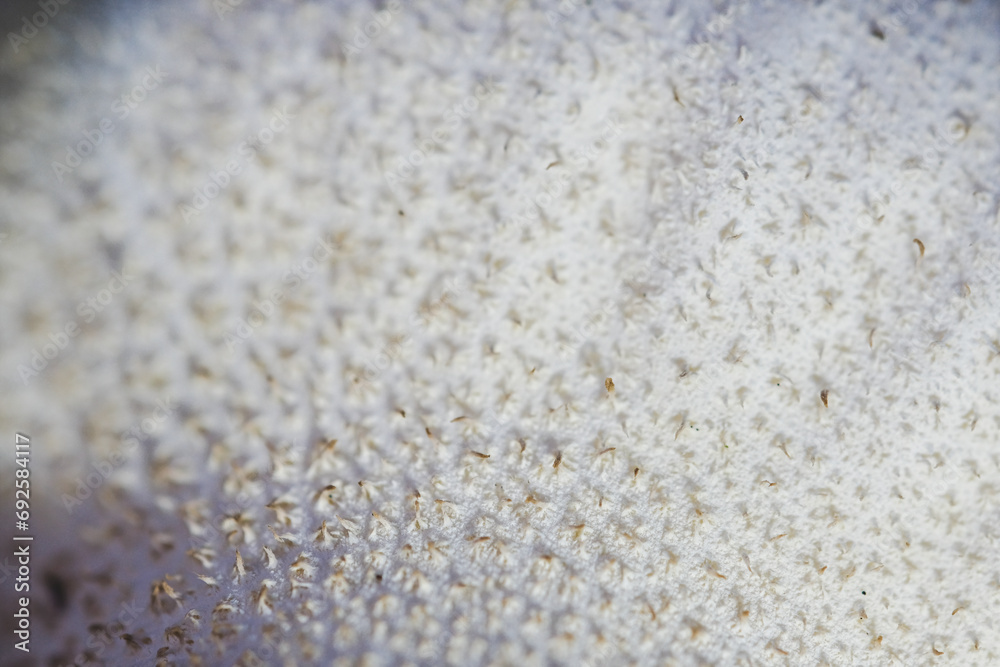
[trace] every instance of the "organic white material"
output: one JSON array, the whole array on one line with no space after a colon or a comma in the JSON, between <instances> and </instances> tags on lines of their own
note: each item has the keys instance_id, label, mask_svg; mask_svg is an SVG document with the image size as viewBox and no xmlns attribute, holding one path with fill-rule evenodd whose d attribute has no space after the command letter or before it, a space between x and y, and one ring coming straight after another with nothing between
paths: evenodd
<instances>
[{"instance_id":1,"label":"organic white material","mask_svg":"<svg viewBox=\"0 0 1000 667\"><path fill-rule=\"evenodd\" d=\"M169 3L100 21L65 14L3 61L3 75L21 82L2 104L3 300L1 424L33 436L35 657L57 664L454 664L985 665L1000 662L1000 411L1000 241L1000 10L991 2L566 3L387 3L382 9L345 3Z\"/></svg>"}]
</instances>

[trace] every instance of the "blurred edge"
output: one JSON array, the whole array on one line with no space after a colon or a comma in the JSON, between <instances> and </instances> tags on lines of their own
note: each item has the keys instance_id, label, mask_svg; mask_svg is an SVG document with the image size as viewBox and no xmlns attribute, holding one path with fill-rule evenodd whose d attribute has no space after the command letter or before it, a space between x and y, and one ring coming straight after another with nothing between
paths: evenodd
<instances>
[{"instance_id":1,"label":"blurred edge","mask_svg":"<svg viewBox=\"0 0 1000 667\"><path fill-rule=\"evenodd\" d=\"M35 54L40 47L53 45L48 38L53 37L60 27L64 28L74 21L83 18L99 21L106 17L107 11L115 3L107 0L0 0L0 99L13 97L21 87L20 66L30 54ZM47 55L57 59L64 50L57 47L50 50Z\"/></svg>"}]
</instances>

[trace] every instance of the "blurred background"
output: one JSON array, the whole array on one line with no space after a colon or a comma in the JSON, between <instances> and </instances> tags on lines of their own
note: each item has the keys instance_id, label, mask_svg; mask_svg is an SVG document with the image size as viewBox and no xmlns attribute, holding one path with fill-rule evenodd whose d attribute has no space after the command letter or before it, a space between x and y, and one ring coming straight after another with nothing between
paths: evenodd
<instances>
[{"instance_id":1,"label":"blurred background","mask_svg":"<svg viewBox=\"0 0 1000 667\"><path fill-rule=\"evenodd\" d=\"M443 664L695 664L896 663L997 658L1000 648L990 632L998 562L997 286L1000 282L1000 7L994 2L871 2L469 3L12 0L0 12L0 438L31 435L33 656L12 653L13 549L0 548L0 657L12 664L253 664L353 662ZM0 455L0 498L13 499L13 456ZM3 520L0 544L10 545L16 524Z\"/></svg>"}]
</instances>

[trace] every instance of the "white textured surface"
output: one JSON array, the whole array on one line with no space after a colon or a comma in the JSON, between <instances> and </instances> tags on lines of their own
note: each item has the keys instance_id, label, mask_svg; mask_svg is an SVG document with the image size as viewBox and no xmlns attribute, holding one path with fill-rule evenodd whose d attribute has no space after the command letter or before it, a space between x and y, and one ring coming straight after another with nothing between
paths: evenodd
<instances>
[{"instance_id":1,"label":"white textured surface","mask_svg":"<svg viewBox=\"0 0 1000 667\"><path fill-rule=\"evenodd\" d=\"M353 661L474 664L995 664L999 659L1000 416L998 412L1000 243L1000 14L991 3L675 3L663 8L580 6L554 27L545 15L558 5L408 4L357 54L342 54L373 9L247 2L220 19L208 3L100 24L55 24L3 66L23 83L2 103L3 299L1 424L33 435L37 565L68 582L70 601L61 611L42 585L33 595L45 637L33 654L66 665L88 648L107 664L207 664ZM61 184L50 166L156 64L168 75ZM293 118L189 225L179 210L283 107ZM67 514L62 495L123 446L123 434L153 415L158 400L176 403L93 496ZM23 383L17 368L70 320L83 329L43 372ZM448 134L408 179L391 189L384 175L440 127ZM246 341L226 343L259 300L278 290L284 299ZM106 287L114 269L133 279L90 323L76 307ZM491 79L497 87L464 120L446 112ZM102 629L133 599L141 613L124 627ZM550 189L539 217L522 224L527 202ZM336 247L313 269L303 264L321 240ZM611 123L621 131L588 151Z\"/></svg>"}]
</instances>

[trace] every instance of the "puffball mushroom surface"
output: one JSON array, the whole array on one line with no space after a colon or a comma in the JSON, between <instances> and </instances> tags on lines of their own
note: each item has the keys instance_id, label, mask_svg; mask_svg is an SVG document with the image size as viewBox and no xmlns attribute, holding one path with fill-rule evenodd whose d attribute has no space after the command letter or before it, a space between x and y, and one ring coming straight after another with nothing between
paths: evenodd
<instances>
[{"instance_id":1,"label":"puffball mushroom surface","mask_svg":"<svg viewBox=\"0 0 1000 667\"><path fill-rule=\"evenodd\" d=\"M14 617L5 611L2 653L11 664L900 665L988 665L1000 662L1000 453L998 287L1000 283L1000 9L991 2L823 2L251 2L180 2L87 10L69 7L3 45L0 155L3 433L31 435L31 654L13 648ZM14 454L0 457L4 498L14 497ZM12 610L18 595L6 576L0 600Z\"/></svg>"}]
</instances>

